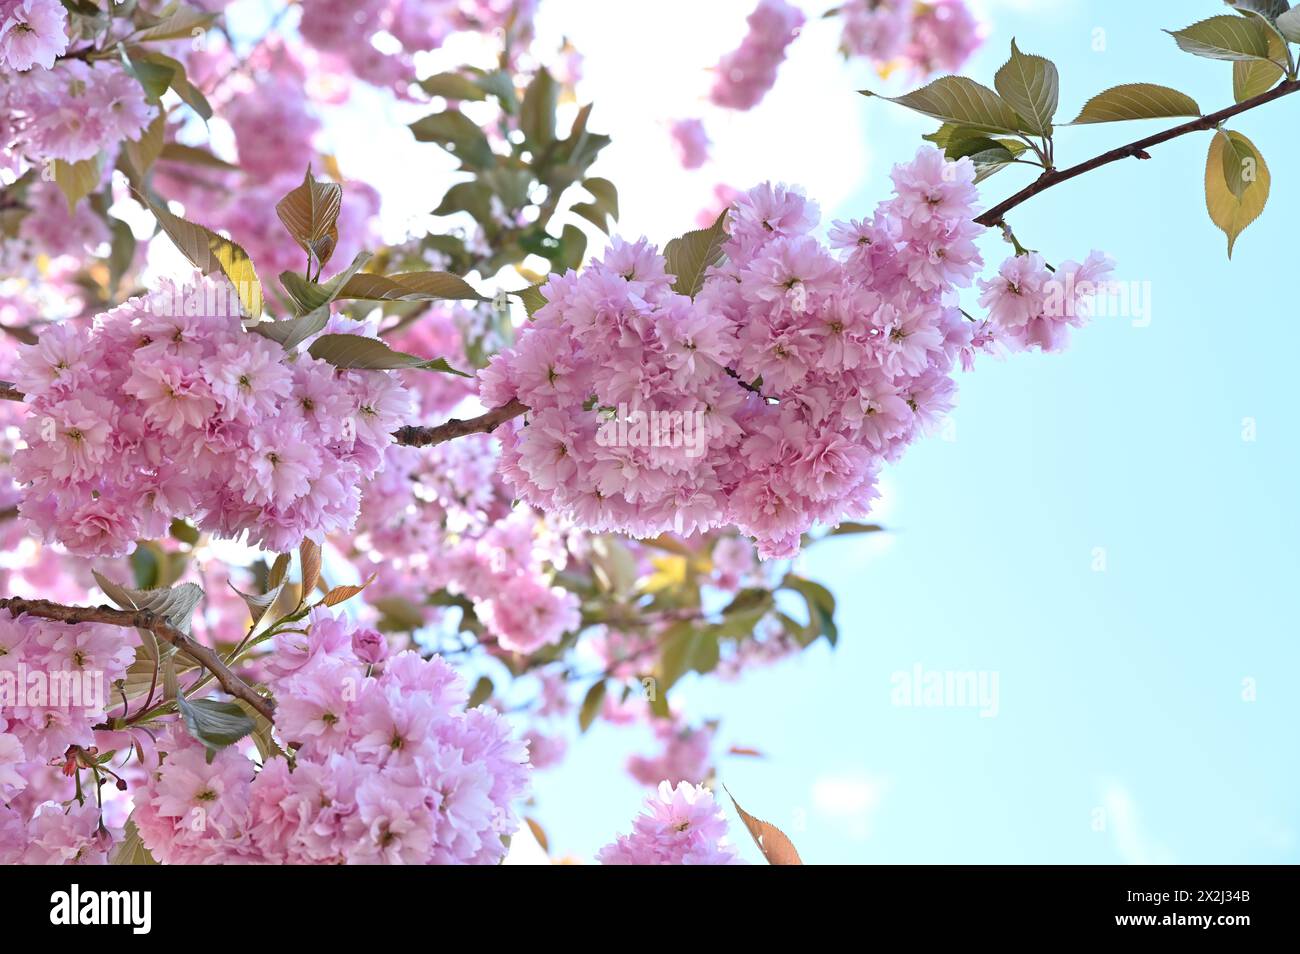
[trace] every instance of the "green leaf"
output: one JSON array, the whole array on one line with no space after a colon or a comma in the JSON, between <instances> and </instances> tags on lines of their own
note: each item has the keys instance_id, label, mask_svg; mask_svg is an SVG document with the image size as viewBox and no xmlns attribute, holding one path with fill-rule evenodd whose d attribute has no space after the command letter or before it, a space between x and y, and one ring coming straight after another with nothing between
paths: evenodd
<instances>
[{"instance_id":1,"label":"green leaf","mask_svg":"<svg viewBox=\"0 0 1300 954\"><path fill-rule=\"evenodd\" d=\"M133 34L130 39L135 42L143 42L178 39L183 38L188 39L193 37L197 30L200 34L208 29L216 19L216 14L202 11L183 5L179 5L178 9L155 24Z\"/></svg>"},{"instance_id":2,"label":"green leaf","mask_svg":"<svg viewBox=\"0 0 1300 954\"><path fill-rule=\"evenodd\" d=\"M1275 24L1279 33L1287 40L1293 43L1300 43L1300 7L1296 7L1280 15L1277 19Z\"/></svg>"},{"instance_id":3,"label":"green leaf","mask_svg":"<svg viewBox=\"0 0 1300 954\"><path fill-rule=\"evenodd\" d=\"M316 180L309 165L302 184L284 196L276 205L276 212L286 229L304 251L321 266L328 262L338 242L337 221L340 213L343 190L339 183Z\"/></svg>"},{"instance_id":4,"label":"green leaf","mask_svg":"<svg viewBox=\"0 0 1300 954\"><path fill-rule=\"evenodd\" d=\"M112 240L110 255L108 261L110 275L109 280L110 295L115 295L122 280L134 263L137 244L133 231L127 223L114 217L110 217Z\"/></svg>"},{"instance_id":5,"label":"green leaf","mask_svg":"<svg viewBox=\"0 0 1300 954\"><path fill-rule=\"evenodd\" d=\"M580 707L578 719L580 731L584 733L589 729L600 712L607 693L607 683L605 679L593 684L585 695Z\"/></svg>"},{"instance_id":6,"label":"green leaf","mask_svg":"<svg viewBox=\"0 0 1300 954\"><path fill-rule=\"evenodd\" d=\"M480 85L462 74L451 72L445 72L427 78L419 82L420 87L431 96L440 96L449 100L481 101L487 99L487 94Z\"/></svg>"},{"instance_id":7,"label":"green leaf","mask_svg":"<svg viewBox=\"0 0 1300 954\"><path fill-rule=\"evenodd\" d=\"M1135 83L1112 87L1089 99L1072 125L1154 118L1201 116L1200 106L1192 98L1171 88L1151 83Z\"/></svg>"},{"instance_id":8,"label":"green leaf","mask_svg":"<svg viewBox=\"0 0 1300 954\"><path fill-rule=\"evenodd\" d=\"M180 218L158 203L149 200L149 207L163 230L187 259L205 276L220 272L232 283L244 308L246 317L260 317L262 310L262 288L251 259L241 246L202 226Z\"/></svg>"},{"instance_id":9,"label":"green leaf","mask_svg":"<svg viewBox=\"0 0 1300 954\"><path fill-rule=\"evenodd\" d=\"M588 177L582 181L582 185L594 198L593 205L616 221L619 215L619 208L617 188L610 180L599 177Z\"/></svg>"},{"instance_id":10,"label":"green leaf","mask_svg":"<svg viewBox=\"0 0 1300 954\"><path fill-rule=\"evenodd\" d=\"M1052 123L1059 102L1059 74L1056 66L1047 58L1022 53L1012 38L1010 59L995 75L995 86L997 91L1024 121L1025 131L1044 136L1051 135Z\"/></svg>"},{"instance_id":11,"label":"green leaf","mask_svg":"<svg viewBox=\"0 0 1300 954\"><path fill-rule=\"evenodd\" d=\"M944 76L913 92L900 97L879 97L942 121L994 133L1017 133L1023 124L1014 109L994 91L970 79L954 76ZM862 95L873 96L879 95L867 90L861 90Z\"/></svg>"},{"instance_id":12,"label":"green leaf","mask_svg":"<svg viewBox=\"0 0 1300 954\"><path fill-rule=\"evenodd\" d=\"M164 149L165 125L165 116L161 113L142 131L138 140L127 140L123 145L123 156L130 170L129 176L139 192L144 190L141 185L144 177Z\"/></svg>"},{"instance_id":13,"label":"green leaf","mask_svg":"<svg viewBox=\"0 0 1300 954\"><path fill-rule=\"evenodd\" d=\"M581 266L587 244L587 237L581 230L572 225L565 225L557 247L551 258L552 263L556 270L562 271L568 268L576 269Z\"/></svg>"},{"instance_id":14,"label":"green leaf","mask_svg":"<svg viewBox=\"0 0 1300 954\"><path fill-rule=\"evenodd\" d=\"M722 246L727 239L726 222L729 209L725 209L708 229L691 231L669 242L664 250L667 272L676 277L672 290L693 298L702 287L707 270L718 263L723 257Z\"/></svg>"},{"instance_id":15,"label":"green leaf","mask_svg":"<svg viewBox=\"0 0 1300 954\"><path fill-rule=\"evenodd\" d=\"M530 318L542 307L548 303L541 290L542 285L534 285L521 291L513 293L524 303L526 311Z\"/></svg>"},{"instance_id":16,"label":"green leaf","mask_svg":"<svg viewBox=\"0 0 1300 954\"><path fill-rule=\"evenodd\" d=\"M243 592L228 582L229 587L241 597L249 611L252 626L256 627L280 596L286 584L283 579L262 594L251 594Z\"/></svg>"},{"instance_id":17,"label":"green leaf","mask_svg":"<svg viewBox=\"0 0 1300 954\"><path fill-rule=\"evenodd\" d=\"M338 291L336 298L385 301L471 300L482 301L487 300L462 278L443 271L426 271L394 274L387 276L370 273L357 274L347 280Z\"/></svg>"},{"instance_id":18,"label":"green leaf","mask_svg":"<svg viewBox=\"0 0 1300 954\"><path fill-rule=\"evenodd\" d=\"M1252 14L1260 16L1271 22L1276 20L1290 9L1289 0L1223 0L1227 5L1245 14Z\"/></svg>"},{"instance_id":19,"label":"green leaf","mask_svg":"<svg viewBox=\"0 0 1300 954\"><path fill-rule=\"evenodd\" d=\"M467 212L481 224L493 222L491 207L492 190L479 181L468 181L454 185L448 189L438 207L433 210L432 215L443 216L451 215L459 212Z\"/></svg>"},{"instance_id":20,"label":"green leaf","mask_svg":"<svg viewBox=\"0 0 1300 954\"><path fill-rule=\"evenodd\" d=\"M393 350L380 340L347 334L326 334L317 339L309 350L310 356L344 369L381 370L412 369L422 369L454 374L464 377L470 376L452 369L443 358L430 360Z\"/></svg>"},{"instance_id":21,"label":"green leaf","mask_svg":"<svg viewBox=\"0 0 1300 954\"><path fill-rule=\"evenodd\" d=\"M365 251L357 254L349 266L324 283L310 282L295 272L285 272L281 274L280 281L285 290L293 300L300 314L317 311L337 299L346 285L370 260L372 256Z\"/></svg>"},{"instance_id":22,"label":"green leaf","mask_svg":"<svg viewBox=\"0 0 1300 954\"><path fill-rule=\"evenodd\" d=\"M124 827L124 836L122 841L115 846L109 860L109 865L154 865L158 864L144 844L134 820L129 818Z\"/></svg>"},{"instance_id":23,"label":"green leaf","mask_svg":"<svg viewBox=\"0 0 1300 954\"><path fill-rule=\"evenodd\" d=\"M610 229L607 214L591 203L576 203L569 208L572 213L578 215L591 223L606 234L610 234Z\"/></svg>"},{"instance_id":24,"label":"green leaf","mask_svg":"<svg viewBox=\"0 0 1300 954\"><path fill-rule=\"evenodd\" d=\"M74 210L78 203L98 187L101 177L101 166L103 155L99 154L88 159L72 163L61 160L50 160L54 175L54 181L65 197L70 213Z\"/></svg>"},{"instance_id":25,"label":"green leaf","mask_svg":"<svg viewBox=\"0 0 1300 954\"><path fill-rule=\"evenodd\" d=\"M192 525L182 518L173 518L169 526L169 533L174 539L192 546L196 545L199 541L201 536L199 531Z\"/></svg>"},{"instance_id":26,"label":"green leaf","mask_svg":"<svg viewBox=\"0 0 1300 954\"><path fill-rule=\"evenodd\" d=\"M322 330L329 321L331 314L330 308L326 305L298 317L276 321L263 321L248 326L248 331L277 342L287 351L291 351L308 338Z\"/></svg>"},{"instance_id":27,"label":"green leaf","mask_svg":"<svg viewBox=\"0 0 1300 954\"><path fill-rule=\"evenodd\" d=\"M219 170L224 172L238 171L238 167L221 159L204 149L175 142L169 142L164 144L159 155L160 159Z\"/></svg>"},{"instance_id":28,"label":"green leaf","mask_svg":"<svg viewBox=\"0 0 1300 954\"><path fill-rule=\"evenodd\" d=\"M124 69L140 83L149 102L157 103L170 86L175 72L172 67L164 63L153 62L141 58L138 62L132 59L124 45L119 43L117 49Z\"/></svg>"},{"instance_id":29,"label":"green leaf","mask_svg":"<svg viewBox=\"0 0 1300 954\"><path fill-rule=\"evenodd\" d=\"M659 688L660 695L666 693L686 672L690 671L702 632L688 621L671 626L660 642L660 656L658 668Z\"/></svg>"},{"instance_id":30,"label":"green leaf","mask_svg":"<svg viewBox=\"0 0 1300 954\"><path fill-rule=\"evenodd\" d=\"M1230 259L1237 238L1263 212L1271 187L1271 178L1266 163L1250 141L1240 133L1229 131L1217 131L1212 141L1207 159L1205 182L1207 210L1212 220L1228 236L1228 254ZM1234 165L1247 183L1239 196L1234 190L1235 175L1230 181L1228 171Z\"/></svg>"},{"instance_id":31,"label":"green leaf","mask_svg":"<svg viewBox=\"0 0 1300 954\"><path fill-rule=\"evenodd\" d=\"M237 742L255 731L256 723L237 701L221 702L209 699L189 700L178 694L176 698L177 706L189 734L207 747L210 761L214 752Z\"/></svg>"},{"instance_id":32,"label":"green leaf","mask_svg":"<svg viewBox=\"0 0 1300 954\"><path fill-rule=\"evenodd\" d=\"M495 164L496 158L489 142L480 128L471 120L458 110L448 110L425 117L409 126L418 142L434 142L461 160L465 166L473 168L488 168Z\"/></svg>"},{"instance_id":33,"label":"green leaf","mask_svg":"<svg viewBox=\"0 0 1300 954\"><path fill-rule=\"evenodd\" d=\"M92 571L93 578L110 600L123 610L134 611L148 611L162 618L178 631L188 635L190 631L190 620L195 609L203 598L205 592L196 584L187 582L174 587L142 590L124 587L106 578L97 571Z\"/></svg>"},{"instance_id":34,"label":"green leaf","mask_svg":"<svg viewBox=\"0 0 1300 954\"><path fill-rule=\"evenodd\" d=\"M554 142L556 134L556 116L559 88L548 71L542 67L537 72L527 88L520 108L519 127L524 135L526 144L536 153Z\"/></svg>"},{"instance_id":35,"label":"green leaf","mask_svg":"<svg viewBox=\"0 0 1300 954\"><path fill-rule=\"evenodd\" d=\"M212 118L213 110L202 92L188 80L184 65L180 61L154 50L149 50L133 47L130 52L136 63L148 63L171 70L170 85L184 103L191 107L205 121Z\"/></svg>"},{"instance_id":36,"label":"green leaf","mask_svg":"<svg viewBox=\"0 0 1300 954\"><path fill-rule=\"evenodd\" d=\"M1258 179L1259 157L1250 143L1244 136L1228 132L1222 155L1224 180L1233 196L1239 199L1243 198L1247 190L1254 187Z\"/></svg>"},{"instance_id":37,"label":"green leaf","mask_svg":"<svg viewBox=\"0 0 1300 954\"><path fill-rule=\"evenodd\" d=\"M826 637L831 644L836 645L838 638L838 630L834 620L836 605L835 598L827 588L820 584L792 574L787 574L781 584L783 588L794 590L804 597L809 613L809 631Z\"/></svg>"},{"instance_id":38,"label":"green leaf","mask_svg":"<svg viewBox=\"0 0 1300 954\"><path fill-rule=\"evenodd\" d=\"M466 703L466 708L471 709L482 705L490 699L494 691L494 684L488 676L482 676L477 681Z\"/></svg>"},{"instance_id":39,"label":"green leaf","mask_svg":"<svg viewBox=\"0 0 1300 954\"><path fill-rule=\"evenodd\" d=\"M1273 88L1285 75L1285 71L1274 63L1261 60L1250 60L1233 62L1233 89L1235 102L1239 103L1262 94Z\"/></svg>"},{"instance_id":40,"label":"green leaf","mask_svg":"<svg viewBox=\"0 0 1300 954\"><path fill-rule=\"evenodd\" d=\"M254 725L251 735L263 764L272 757L283 757L287 755L276 741L273 734L273 724L268 718L255 710L250 704L242 700L234 700Z\"/></svg>"},{"instance_id":41,"label":"green leaf","mask_svg":"<svg viewBox=\"0 0 1300 954\"><path fill-rule=\"evenodd\" d=\"M1168 31L1182 50L1196 55L1217 60L1236 60L1268 57L1268 28L1257 19L1230 15L1221 15L1198 22L1180 31Z\"/></svg>"},{"instance_id":42,"label":"green leaf","mask_svg":"<svg viewBox=\"0 0 1300 954\"><path fill-rule=\"evenodd\" d=\"M883 532L885 527L877 524L867 524L851 522L845 522L840 524L826 535L830 536L853 535L859 534Z\"/></svg>"}]
</instances>

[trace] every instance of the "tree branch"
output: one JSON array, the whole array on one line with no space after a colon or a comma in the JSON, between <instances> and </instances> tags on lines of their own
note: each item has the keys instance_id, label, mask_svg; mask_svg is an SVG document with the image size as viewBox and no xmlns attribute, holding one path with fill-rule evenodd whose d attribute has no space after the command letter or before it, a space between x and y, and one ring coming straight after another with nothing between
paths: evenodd
<instances>
[{"instance_id":1,"label":"tree branch","mask_svg":"<svg viewBox=\"0 0 1300 954\"><path fill-rule=\"evenodd\" d=\"M409 446L422 447L434 445L460 437L477 433L491 433L501 424L525 412L528 408L517 400L472 419L451 419L440 425L429 427L408 425L397 430L393 435L396 443Z\"/></svg>"},{"instance_id":2,"label":"tree branch","mask_svg":"<svg viewBox=\"0 0 1300 954\"><path fill-rule=\"evenodd\" d=\"M69 624L92 622L147 630L192 658L212 673L226 693L247 703L269 720L274 718L274 701L258 693L230 671L217 654L174 627L163 618L148 610L134 611L116 609L108 606L88 607L67 606L43 600L15 598L0 598L0 609L8 609L13 618L23 614Z\"/></svg>"},{"instance_id":3,"label":"tree branch","mask_svg":"<svg viewBox=\"0 0 1300 954\"><path fill-rule=\"evenodd\" d=\"M1150 158L1146 150L1160 144L1193 132L1208 130L1235 116L1300 90L1300 80L1290 80L1265 93L1224 109L1162 132L1109 151L1082 163L1064 170L1049 170L1024 189L974 219L979 224L990 228L1002 225L1006 213L1038 194L1054 186L1105 165L1129 157Z\"/></svg>"},{"instance_id":4,"label":"tree branch","mask_svg":"<svg viewBox=\"0 0 1300 954\"><path fill-rule=\"evenodd\" d=\"M511 402L472 419L451 419L438 426L425 426L407 425L392 433L396 444L419 447L431 446L474 433L491 433L501 424L518 416L529 409L518 401ZM25 395L9 382L0 381L0 399L21 402L26 400Z\"/></svg>"}]
</instances>

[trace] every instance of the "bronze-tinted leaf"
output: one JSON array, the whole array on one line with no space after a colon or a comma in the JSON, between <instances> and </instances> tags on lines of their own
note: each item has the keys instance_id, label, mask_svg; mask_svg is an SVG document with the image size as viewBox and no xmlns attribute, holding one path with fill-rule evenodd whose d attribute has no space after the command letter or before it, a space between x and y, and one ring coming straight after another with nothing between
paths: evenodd
<instances>
[{"instance_id":1,"label":"bronze-tinted leaf","mask_svg":"<svg viewBox=\"0 0 1300 954\"><path fill-rule=\"evenodd\" d=\"M320 605L333 606L343 602L357 595L373 582L377 575L373 573L361 585L341 585L331 588L325 595Z\"/></svg>"},{"instance_id":2,"label":"bronze-tinted leaf","mask_svg":"<svg viewBox=\"0 0 1300 954\"><path fill-rule=\"evenodd\" d=\"M320 581L322 562L322 555L320 546L310 539L305 539L299 548L302 577L301 601L305 603Z\"/></svg>"},{"instance_id":3,"label":"bronze-tinted leaf","mask_svg":"<svg viewBox=\"0 0 1300 954\"><path fill-rule=\"evenodd\" d=\"M338 183L315 180L309 167L302 184L283 197L275 208L279 218L298 244L321 266L328 262L338 241L337 221L341 210L342 186Z\"/></svg>"},{"instance_id":4,"label":"bronze-tinted leaf","mask_svg":"<svg viewBox=\"0 0 1300 954\"><path fill-rule=\"evenodd\" d=\"M780 829L768 822L759 819L745 812L728 790L728 795L731 799L736 810L759 849L771 865L802 865L803 863L793 843Z\"/></svg>"}]
</instances>

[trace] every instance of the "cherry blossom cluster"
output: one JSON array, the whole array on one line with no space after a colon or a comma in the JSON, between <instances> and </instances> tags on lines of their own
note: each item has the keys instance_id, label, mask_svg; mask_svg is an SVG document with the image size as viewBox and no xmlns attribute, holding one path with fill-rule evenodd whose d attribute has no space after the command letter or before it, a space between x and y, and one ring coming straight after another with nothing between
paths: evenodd
<instances>
[{"instance_id":1,"label":"cherry blossom cluster","mask_svg":"<svg viewBox=\"0 0 1300 954\"><path fill-rule=\"evenodd\" d=\"M383 372L343 371L307 355L288 357L277 343L243 331L231 288L206 278L186 288L166 281L153 296L132 299L98 318L90 328L67 323L47 327L36 345L25 346L14 374L30 405L22 434L28 446L14 455L15 476L28 485L19 511L34 531L80 555L108 556L126 554L137 540L163 536L174 517L193 517L200 529L231 539L247 531L249 542L280 551L352 526L359 508L359 484L379 470L393 430L406 420L412 401L395 376ZM336 318L326 332L351 332L364 327Z\"/></svg>"},{"instance_id":2,"label":"cherry blossom cluster","mask_svg":"<svg viewBox=\"0 0 1300 954\"><path fill-rule=\"evenodd\" d=\"M673 291L663 256L651 244L616 241L603 258L581 272L552 277L542 290L547 302L521 332L517 346L500 353L481 374L481 399L491 408L516 399L531 409L527 417L497 430L503 444L502 471L523 499L544 510L564 512L586 529L623 531L639 538L669 531L685 535L732 524L757 540L763 557L791 556L810 526L865 515L872 501L877 470L951 408L955 359L971 345L971 329L948 297L956 286L969 284L981 261L975 247L973 166L965 160L952 165L929 146L892 172L896 194L870 220L837 224L830 234L836 255L812 235L818 209L795 190L764 184L737 201L723 248L725 263L711 269L695 299Z\"/></svg>"},{"instance_id":3,"label":"cherry blossom cluster","mask_svg":"<svg viewBox=\"0 0 1300 954\"><path fill-rule=\"evenodd\" d=\"M115 147L124 140L137 140L157 114L157 108L146 101L142 86L117 63L103 59L92 64L81 60L60 59L50 68L36 68L22 74L0 74L0 140L6 152L2 168L19 175L33 165L55 160L78 162Z\"/></svg>"},{"instance_id":4,"label":"cherry blossom cluster","mask_svg":"<svg viewBox=\"0 0 1300 954\"><path fill-rule=\"evenodd\" d=\"M55 58L66 51L68 39L66 34L67 12L60 0L0 0L0 68L17 71L26 71L38 66L48 70L54 64Z\"/></svg>"},{"instance_id":5,"label":"cherry blossom cluster","mask_svg":"<svg viewBox=\"0 0 1300 954\"><path fill-rule=\"evenodd\" d=\"M466 30L488 34L508 28L517 37L530 35L538 0L305 0L299 29L305 41L323 53L325 69L346 71L375 86L392 88L399 91L417 78L412 54L438 49L452 32ZM372 42L380 32L400 44L400 50L384 52Z\"/></svg>"},{"instance_id":6,"label":"cherry blossom cluster","mask_svg":"<svg viewBox=\"0 0 1300 954\"><path fill-rule=\"evenodd\" d=\"M982 293L978 302L989 312L988 320L977 333L991 336L994 341L1012 351L1038 349L1047 352L1061 351L1068 345L1069 328L1082 326L1091 315L1094 297L1107 288L1112 262L1101 252L1092 252L1082 264L1071 261L1064 262L1053 271L1049 269L1039 253L1030 253L1009 258L1002 264L996 276L978 283Z\"/></svg>"},{"instance_id":7,"label":"cherry blossom cluster","mask_svg":"<svg viewBox=\"0 0 1300 954\"><path fill-rule=\"evenodd\" d=\"M983 41L983 28L969 10L964 0L849 0L838 8L838 15L844 19L841 42L845 53L866 57L883 69L901 65L916 77L957 72Z\"/></svg>"},{"instance_id":8,"label":"cherry blossom cluster","mask_svg":"<svg viewBox=\"0 0 1300 954\"><path fill-rule=\"evenodd\" d=\"M463 680L440 658L426 660L409 650L390 657L382 638L320 608L311 612L307 633L276 636L271 687L279 703L275 729L294 755L269 759L260 771L235 747L223 749L209 762L204 747L175 728L161 744L168 755L135 795L134 821L153 856L162 863L391 864L497 864L506 854L503 838L519 828L513 805L528 788L527 752L504 718L488 708L464 709L468 694Z\"/></svg>"},{"instance_id":9,"label":"cherry blossom cluster","mask_svg":"<svg viewBox=\"0 0 1300 954\"><path fill-rule=\"evenodd\" d=\"M710 141L702 121L698 119L684 119L675 121L670 126L670 133L675 152L682 167L689 170L700 168L708 161Z\"/></svg>"},{"instance_id":10,"label":"cherry blossom cluster","mask_svg":"<svg viewBox=\"0 0 1300 954\"><path fill-rule=\"evenodd\" d=\"M683 782L675 786L664 780L655 794L647 798L643 812L635 818L631 834L617 837L615 841L600 850L598 860L605 865L726 865L742 863L727 838L727 823L710 790Z\"/></svg>"},{"instance_id":11,"label":"cherry blossom cluster","mask_svg":"<svg viewBox=\"0 0 1300 954\"><path fill-rule=\"evenodd\" d=\"M136 654L122 629L95 624L68 625L40 620L24 615L15 618L0 612L0 863L55 863L101 857L110 842L95 813L93 817L64 819L62 806L47 804L47 765L63 763L76 748L93 749L96 740L93 727L105 720L106 710L116 702L113 684L124 677Z\"/></svg>"},{"instance_id":12,"label":"cherry blossom cluster","mask_svg":"<svg viewBox=\"0 0 1300 954\"><path fill-rule=\"evenodd\" d=\"M724 108L747 110L756 106L775 83L778 68L785 58L786 49L798 34L805 21L803 13L783 0L762 0L747 19L748 32L737 49L725 55L715 68L715 80L709 96L713 103Z\"/></svg>"}]
</instances>

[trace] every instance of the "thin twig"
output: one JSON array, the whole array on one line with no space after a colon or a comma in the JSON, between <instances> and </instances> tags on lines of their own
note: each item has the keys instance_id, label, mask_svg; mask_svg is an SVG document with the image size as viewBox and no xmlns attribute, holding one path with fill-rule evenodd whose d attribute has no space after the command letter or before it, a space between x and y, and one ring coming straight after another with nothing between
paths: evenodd
<instances>
[{"instance_id":1,"label":"thin twig","mask_svg":"<svg viewBox=\"0 0 1300 954\"><path fill-rule=\"evenodd\" d=\"M460 437L477 433L491 433L501 424L518 416L528 409L519 401L513 401L470 420L451 419L440 425L430 427L409 425L396 430L393 435L396 443L409 446L421 447L434 445Z\"/></svg>"},{"instance_id":2,"label":"thin twig","mask_svg":"<svg viewBox=\"0 0 1300 954\"><path fill-rule=\"evenodd\" d=\"M991 228L1002 225L1006 213L1041 192L1107 164L1126 158L1150 158L1147 149L1193 132L1208 130L1235 116L1300 90L1300 80L1290 80L1265 93L1224 109L1162 132L1114 149L1065 170L1049 170L1024 189L990 209L975 219L977 223Z\"/></svg>"},{"instance_id":3,"label":"thin twig","mask_svg":"<svg viewBox=\"0 0 1300 954\"><path fill-rule=\"evenodd\" d=\"M0 598L0 609L7 609L14 618L24 613L36 617L69 624L92 622L147 630L189 656L212 673L227 694L244 701L269 720L274 717L274 701L257 692L229 670L216 653L174 627L162 617L148 610L128 611L107 606L87 607L68 606L43 600L15 598Z\"/></svg>"}]
</instances>

